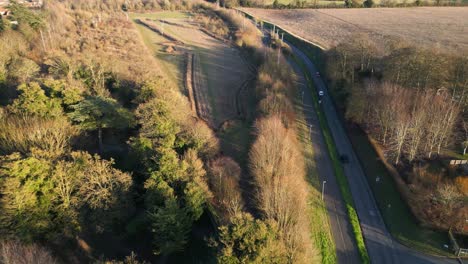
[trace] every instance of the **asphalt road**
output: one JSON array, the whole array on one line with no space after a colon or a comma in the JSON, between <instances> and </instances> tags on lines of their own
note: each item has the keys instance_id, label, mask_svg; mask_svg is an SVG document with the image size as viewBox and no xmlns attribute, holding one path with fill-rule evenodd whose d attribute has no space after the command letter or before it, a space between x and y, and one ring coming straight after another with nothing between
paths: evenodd
<instances>
[{"instance_id":1,"label":"asphalt road","mask_svg":"<svg viewBox=\"0 0 468 264\"><path fill-rule=\"evenodd\" d=\"M349 223L345 205L342 198L338 183L335 176L333 167L322 132L317 114L314 108L312 92L308 87L305 79L300 68L293 62L289 62L296 72L297 78L297 84L300 95L302 99L302 108L307 125L311 134L311 143L313 148L316 167L322 185L325 180L324 189L324 199L328 214L332 235L335 243L338 261L340 263L360 263L360 257L355 242L354 237L350 223Z\"/></svg>"},{"instance_id":2,"label":"asphalt road","mask_svg":"<svg viewBox=\"0 0 468 264\"><path fill-rule=\"evenodd\" d=\"M316 89L324 92L321 105L326 117L339 154L349 156L349 163L344 165L344 171L348 180L365 240L366 246L372 263L384 264L389 263L421 264L426 263L458 263L456 260L425 255L403 246L393 239L386 228L364 173L345 131L339 119L324 82L320 76L315 76L317 71L315 66L302 51L288 43L291 47L294 54L304 62L313 79ZM316 156L318 169L322 179L327 181L325 189L327 207L332 227L333 236L336 244L339 263L354 263L356 259L356 250L349 247L350 240L354 243L348 219L336 181L327 152L327 148L319 131L317 116L313 108L307 106L312 106L311 89L305 89L304 94L305 112L307 120L313 129L313 143Z\"/></svg>"}]
</instances>

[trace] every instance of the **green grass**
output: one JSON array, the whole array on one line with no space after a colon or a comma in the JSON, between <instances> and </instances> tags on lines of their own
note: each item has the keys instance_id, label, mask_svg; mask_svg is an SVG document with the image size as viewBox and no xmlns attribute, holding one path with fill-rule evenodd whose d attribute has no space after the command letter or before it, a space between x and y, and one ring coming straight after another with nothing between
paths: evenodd
<instances>
[{"instance_id":1,"label":"green grass","mask_svg":"<svg viewBox=\"0 0 468 264\"><path fill-rule=\"evenodd\" d=\"M252 134L252 124L249 122L239 120L235 120L224 130L219 132L218 134L221 140L221 149L226 155L231 157L240 164L248 164L248 156L249 148L253 142L254 138Z\"/></svg>"},{"instance_id":2,"label":"green grass","mask_svg":"<svg viewBox=\"0 0 468 264\"><path fill-rule=\"evenodd\" d=\"M302 147L307 173L307 180L309 184L309 192L308 205L310 210L309 214L311 233L314 243L320 252L323 264L332 264L337 263L337 258L335 246L330 230L331 230L330 224L328 218L328 214L320 192L321 184L319 179L314 156L314 151L311 143L311 139L308 126L301 107L297 103L300 100L299 95L296 99L296 111L298 137Z\"/></svg>"},{"instance_id":3,"label":"green grass","mask_svg":"<svg viewBox=\"0 0 468 264\"><path fill-rule=\"evenodd\" d=\"M161 36L145 26L137 23L135 25L141 36L145 44L151 51L159 63L158 65L165 75L170 82L177 85L177 87L184 87L184 68L185 68L183 56L171 54L164 53L164 46L160 44L168 41L165 38Z\"/></svg>"}]
</instances>

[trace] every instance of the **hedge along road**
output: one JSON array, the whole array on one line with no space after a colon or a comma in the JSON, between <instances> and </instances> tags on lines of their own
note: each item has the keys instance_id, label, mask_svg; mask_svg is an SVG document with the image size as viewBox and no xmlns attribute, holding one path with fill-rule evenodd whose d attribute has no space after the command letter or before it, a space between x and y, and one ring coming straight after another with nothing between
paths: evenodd
<instances>
[{"instance_id":1,"label":"hedge along road","mask_svg":"<svg viewBox=\"0 0 468 264\"><path fill-rule=\"evenodd\" d=\"M458 263L454 259L435 257L417 252L400 244L394 240L387 230L368 184L362 168L345 131L340 121L324 82L321 77L316 75L317 69L310 59L300 50L289 43L287 43L291 48L294 55L304 63L309 75L312 79L316 90L311 92L323 91L322 101L321 106L324 113L334 141L337 147L339 154L345 155L349 158L349 162L343 166L345 174L347 177L357 212L368 252L372 263L406 263L410 264L437 263ZM328 151L324 145L317 145L321 148L320 152ZM335 197L335 199L340 199L340 197Z\"/></svg>"}]
</instances>

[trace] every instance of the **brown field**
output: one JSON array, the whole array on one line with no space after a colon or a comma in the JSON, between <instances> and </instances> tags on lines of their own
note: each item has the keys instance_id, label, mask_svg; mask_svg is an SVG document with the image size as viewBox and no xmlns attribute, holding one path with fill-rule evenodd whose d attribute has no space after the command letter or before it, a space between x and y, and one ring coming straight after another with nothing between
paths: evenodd
<instances>
[{"instance_id":1,"label":"brown field","mask_svg":"<svg viewBox=\"0 0 468 264\"><path fill-rule=\"evenodd\" d=\"M296 34L320 45L328 49L349 38L355 34L366 33L379 43L383 43L384 40L393 39L419 45L431 47L439 47L451 51L468 51L468 7L419 7L415 8L392 8L352 9L314 9L292 10L275 10L248 8L242 9L255 16L272 22Z\"/></svg>"},{"instance_id":2,"label":"brown field","mask_svg":"<svg viewBox=\"0 0 468 264\"><path fill-rule=\"evenodd\" d=\"M176 40L174 46L178 52L174 52L170 54L164 52L164 47L170 39L163 39L157 32L146 32L146 34L159 35L158 38L151 39L150 45L154 45L162 47L155 53L166 53L162 62L164 64L173 64L168 67L170 75L178 76L176 78L180 82L184 75L184 63L174 63L186 59L185 53L193 54L193 91L198 115L214 127L219 127L224 121L237 118L239 113L236 97L240 89L251 74L248 67L242 58L238 49L233 48L228 44L216 39L201 31L190 16L182 15L178 12L174 12L171 16L166 12L163 17L158 17L158 13L154 13L152 17L146 14L146 18L153 20L152 24L156 27L161 27L161 20L164 25L163 30L165 34ZM134 14L133 18L139 18L139 14Z\"/></svg>"}]
</instances>

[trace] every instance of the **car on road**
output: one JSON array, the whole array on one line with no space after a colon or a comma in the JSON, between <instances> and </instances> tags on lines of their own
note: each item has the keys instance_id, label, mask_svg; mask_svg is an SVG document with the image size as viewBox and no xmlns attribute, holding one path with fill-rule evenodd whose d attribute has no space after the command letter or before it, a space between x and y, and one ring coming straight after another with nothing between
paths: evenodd
<instances>
[{"instance_id":1,"label":"car on road","mask_svg":"<svg viewBox=\"0 0 468 264\"><path fill-rule=\"evenodd\" d=\"M320 74L317 70L316 75L318 77L320 77Z\"/></svg>"},{"instance_id":2,"label":"car on road","mask_svg":"<svg viewBox=\"0 0 468 264\"><path fill-rule=\"evenodd\" d=\"M319 96L321 97L324 96L324 93L321 89L319 92Z\"/></svg>"},{"instance_id":3,"label":"car on road","mask_svg":"<svg viewBox=\"0 0 468 264\"><path fill-rule=\"evenodd\" d=\"M340 160L343 164L345 164L349 163L349 159L347 155L342 154L342 155L339 156Z\"/></svg>"}]
</instances>

